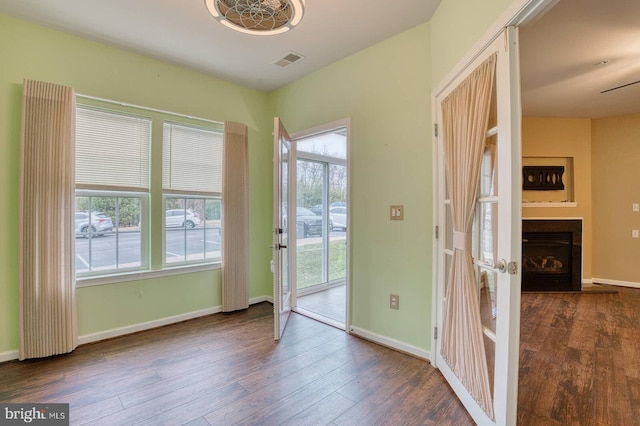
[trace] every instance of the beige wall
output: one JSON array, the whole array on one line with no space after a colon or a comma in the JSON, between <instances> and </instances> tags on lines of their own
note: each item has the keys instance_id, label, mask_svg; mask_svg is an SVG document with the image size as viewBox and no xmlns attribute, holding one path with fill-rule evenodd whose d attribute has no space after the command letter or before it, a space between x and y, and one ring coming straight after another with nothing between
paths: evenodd
<instances>
[{"instance_id":1,"label":"beige wall","mask_svg":"<svg viewBox=\"0 0 640 426\"><path fill-rule=\"evenodd\" d=\"M549 208L535 207L523 207L523 218L560 218L567 217L583 219L583 280L592 278L593 226L591 180L592 157L591 152L591 119L535 118L523 118L522 127L522 147L523 157L552 157L573 158L573 200L577 203L577 207L553 207ZM522 200L548 196L550 201L560 198L565 198L566 194L552 194L559 191L527 191ZM570 183L570 177L565 175L563 180L566 186ZM538 164L544 164L544 161L538 161ZM558 159L560 165L563 159Z\"/></svg>"},{"instance_id":2,"label":"beige wall","mask_svg":"<svg viewBox=\"0 0 640 426\"><path fill-rule=\"evenodd\" d=\"M593 253L594 259L593 277L640 284L640 239L631 238L631 229L640 229L640 212L632 212L632 203L640 203L640 166L637 161L640 157L640 114L592 120L592 163L593 187L594 249Z\"/></svg>"}]
</instances>

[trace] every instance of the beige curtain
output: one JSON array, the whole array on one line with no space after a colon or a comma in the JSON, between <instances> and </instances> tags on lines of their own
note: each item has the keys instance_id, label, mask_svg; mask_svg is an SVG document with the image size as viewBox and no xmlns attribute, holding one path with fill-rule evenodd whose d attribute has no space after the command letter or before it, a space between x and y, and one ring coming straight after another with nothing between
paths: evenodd
<instances>
[{"instance_id":1,"label":"beige curtain","mask_svg":"<svg viewBox=\"0 0 640 426\"><path fill-rule=\"evenodd\" d=\"M224 147L223 194L223 218L222 293L222 311L227 312L249 308L248 268L249 264L249 230L248 185L248 130L246 125L233 122L224 122Z\"/></svg>"},{"instance_id":2,"label":"beige curtain","mask_svg":"<svg viewBox=\"0 0 640 426\"><path fill-rule=\"evenodd\" d=\"M20 359L36 358L71 352L77 345L77 323L75 295L74 185L75 115L75 96L72 88L41 82L25 80L23 95L21 147L19 281L20 305Z\"/></svg>"},{"instance_id":3,"label":"beige curtain","mask_svg":"<svg viewBox=\"0 0 640 426\"><path fill-rule=\"evenodd\" d=\"M446 174L450 197L453 229L453 257L447 287L443 323L441 354L446 362L478 403L490 417L495 418L489 381L486 356L471 249L471 229L475 209L487 128L495 69L495 54L481 65L446 98L442 101L443 129Z\"/></svg>"}]
</instances>

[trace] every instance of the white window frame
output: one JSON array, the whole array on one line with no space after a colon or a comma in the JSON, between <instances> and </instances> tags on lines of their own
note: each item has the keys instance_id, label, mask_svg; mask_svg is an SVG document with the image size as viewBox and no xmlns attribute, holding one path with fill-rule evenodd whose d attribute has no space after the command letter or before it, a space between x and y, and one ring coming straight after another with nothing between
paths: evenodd
<instances>
[{"instance_id":1,"label":"white window frame","mask_svg":"<svg viewBox=\"0 0 640 426\"><path fill-rule=\"evenodd\" d=\"M162 248L163 260L162 258L163 269L168 269L181 268L187 266L196 266L203 265L216 266L220 267L222 260L222 246L223 242L222 237L222 206L223 200L222 195L213 195L209 196L186 194L163 193L163 199L162 203L163 207L162 220L163 237L162 238ZM205 233L205 240L204 244L206 244L206 229L213 229L211 228L206 228L206 200L219 200L221 205L221 219L219 231L220 241L220 257L206 259L206 248L203 259L196 259L171 262L167 262L166 239L167 228L166 225L166 206L167 200L172 198L185 199L200 199L205 201L205 210L204 217L201 219L203 232ZM189 231L186 227L182 227L175 230L177 231L182 230L185 235L185 247L186 245L186 237ZM185 251L186 254L186 246Z\"/></svg>"},{"instance_id":2,"label":"white window frame","mask_svg":"<svg viewBox=\"0 0 640 426\"><path fill-rule=\"evenodd\" d=\"M163 223L159 226L150 222L152 216L151 206L159 205L156 200L161 197L163 211L165 204L165 199L161 181L154 181L152 177L148 192L143 200L141 217L142 253L143 259L141 263L145 264L147 268L138 268L104 271L89 275L81 274L76 279L77 288L157 278L196 272L213 270L221 268L221 260L204 262L165 264L165 248L164 235L153 238L151 224L156 233L160 230L164 231L164 211L161 216ZM162 146L163 138L162 132L157 132L158 128L162 129L162 123L169 122L187 126L202 127L223 132L223 122L205 119L153 108L125 103L118 101L80 94L76 94L77 107L100 109L109 112L139 116L151 119L150 171L151 176L157 175L158 162L157 157L157 143ZM127 197L131 192L115 190L109 192ZM169 193L167 195L174 195L192 198L191 194L175 194ZM159 163L162 168L162 157ZM217 194L221 200L223 195Z\"/></svg>"},{"instance_id":3,"label":"white window frame","mask_svg":"<svg viewBox=\"0 0 640 426\"><path fill-rule=\"evenodd\" d=\"M120 268L116 267L112 269L77 273L78 279L89 279L97 277L115 276L132 272L145 271L149 269L149 233L146 219L149 214L149 194L144 192L112 191L88 190L79 189L75 191L75 197L90 197L94 198L103 197L126 198L139 198L141 203L140 220L140 236L141 240L140 249L140 265L136 267ZM110 231L114 235L117 241L119 232L117 231ZM118 248L116 244L116 257L119 258ZM113 227L117 229L117 217ZM76 250L74 253L76 257L75 261L77 261L78 254ZM74 238L76 238L75 231L74 225Z\"/></svg>"}]
</instances>

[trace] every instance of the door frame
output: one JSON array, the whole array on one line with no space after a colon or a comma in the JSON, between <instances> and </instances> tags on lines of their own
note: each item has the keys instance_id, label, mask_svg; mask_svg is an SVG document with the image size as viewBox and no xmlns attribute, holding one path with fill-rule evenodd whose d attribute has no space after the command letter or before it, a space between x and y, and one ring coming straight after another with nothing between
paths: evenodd
<instances>
[{"instance_id":1,"label":"door frame","mask_svg":"<svg viewBox=\"0 0 640 426\"><path fill-rule=\"evenodd\" d=\"M297 140L327 133L340 128L346 128L346 153L347 157L346 161L347 173L347 203L348 207L347 212L346 251L347 256L346 263L345 290L345 331L351 332L351 275L352 247L351 240L352 236L351 191L352 184L351 173L351 139L350 118L345 118L320 125L315 127L294 132L290 135L294 145ZM292 307L294 311L297 307L297 281L292 289ZM293 179L291 190L297 195L297 190L296 179ZM293 252L291 257L292 265L297 261L295 252ZM297 237L294 230L294 239ZM297 154L295 160L297 166ZM328 322L329 325L335 325Z\"/></svg>"},{"instance_id":2,"label":"door frame","mask_svg":"<svg viewBox=\"0 0 640 426\"><path fill-rule=\"evenodd\" d=\"M518 27L536 18L554 6L560 0L516 0L510 6L493 24L460 61L451 70L434 89L431 94L432 116L432 123L438 123L438 111L437 98L451 86L491 44L495 42L509 26ZM438 145L437 129L432 133L433 197L433 211L434 237L433 241L432 300L432 314L431 323L434 329L431 335L431 350L430 358L432 365L437 368L438 335L435 328L442 320L442 307L440 300L444 286L442 282L444 271L439 259L442 241L437 238L438 229L443 229L444 219L439 199L444 199L442 177L439 172L443 166ZM518 371L509 373L511 385L517 389ZM519 91L519 75L515 75L514 69L509 68L510 80L517 82ZM515 422L517 412L507 412L507 422L511 418ZM514 203L521 198L516 197L511 206L511 210L522 208ZM519 342L510 342L512 350L514 345L519 346ZM521 152L521 146L518 146L516 151ZM520 259L512 259L521 264ZM516 346L515 354L519 353ZM517 398L517 394L510 397Z\"/></svg>"}]
</instances>

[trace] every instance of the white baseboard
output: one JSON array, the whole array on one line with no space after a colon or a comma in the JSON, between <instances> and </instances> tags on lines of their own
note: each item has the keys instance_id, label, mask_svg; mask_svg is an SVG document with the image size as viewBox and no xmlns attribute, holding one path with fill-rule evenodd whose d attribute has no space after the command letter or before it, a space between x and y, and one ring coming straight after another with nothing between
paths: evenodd
<instances>
[{"instance_id":1,"label":"white baseboard","mask_svg":"<svg viewBox=\"0 0 640 426\"><path fill-rule=\"evenodd\" d=\"M17 351L9 351L1 353L0 354L0 362L4 362L14 360L19 358L19 351L15 350Z\"/></svg>"},{"instance_id":2,"label":"white baseboard","mask_svg":"<svg viewBox=\"0 0 640 426\"><path fill-rule=\"evenodd\" d=\"M379 344L417 357L429 361L431 360L431 352L403 342L380 335L357 327L351 326L350 330L352 334Z\"/></svg>"},{"instance_id":3,"label":"white baseboard","mask_svg":"<svg viewBox=\"0 0 640 426\"><path fill-rule=\"evenodd\" d=\"M636 288L640 288L640 283L636 282L625 281L605 279L603 278L597 278L593 277L591 281L594 283L600 284L604 284L618 286Z\"/></svg>"},{"instance_id":4,"label":"white baseboard","mask_svg":"<svg viewBox=\"0 0 640 426\"><path fill-rule=\"evenodd\" d=\"M141 323L80 336L78 338L78 344L80 345L99 341L159 327L184 321L221 312L222 312L222 306L216 306L210 308L186 313ZM0 354L0 362L10 361L19 358L19 352L17 351L8 351ZM267 295L250 299L249 304L251 305L263 302L268 302L273 303L273 297Z\"/></svg>"},{"instance_id":5,"label":"white baseboard","mask_svg":"<svg viewBox=\"0 0 640 426\"><path fill-rule=\"evenodd\" d=\"M251 305L260 303L264 302L268 302L272 304L273 304L273 298L274 297L265 295L266 296L262 296L254 298L249 299L249 304Z\"/></svg>"},{"instance_id":6,"label":"white baseboard","mask_svg":"<svg viewBox=\"0 0 640 426\"><path fill-rule=\"evenodd\" d=\"M131 325L90 334L84 335L78 337L78 344L80 345L121 336L155 328L188 320L221 312L223 307L219 306L214 307L163 318L151 321Z\"/></svg>"}]
</instances>

